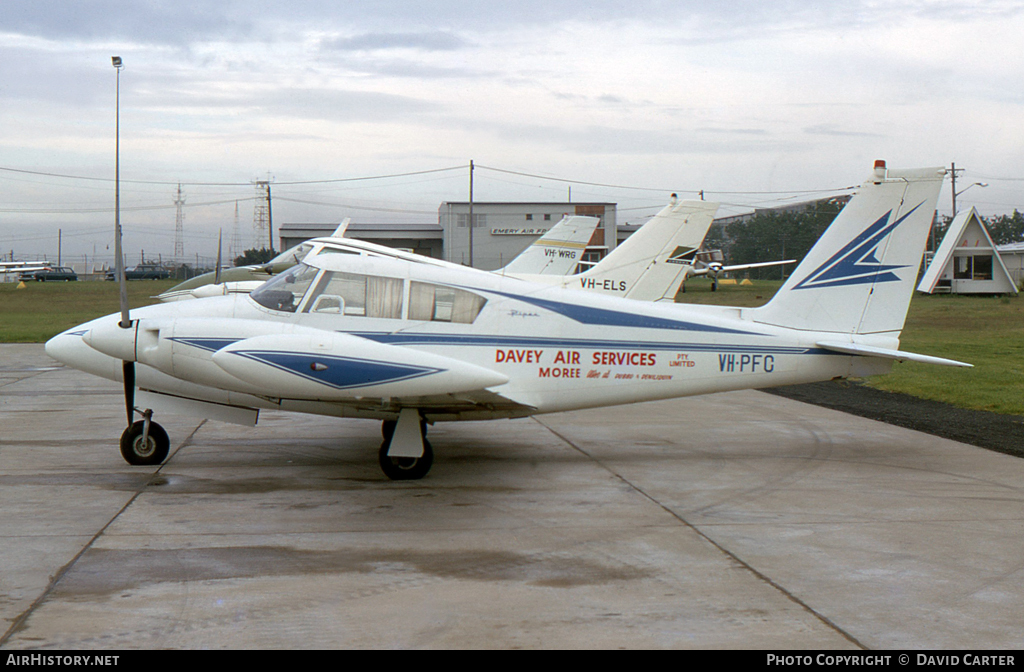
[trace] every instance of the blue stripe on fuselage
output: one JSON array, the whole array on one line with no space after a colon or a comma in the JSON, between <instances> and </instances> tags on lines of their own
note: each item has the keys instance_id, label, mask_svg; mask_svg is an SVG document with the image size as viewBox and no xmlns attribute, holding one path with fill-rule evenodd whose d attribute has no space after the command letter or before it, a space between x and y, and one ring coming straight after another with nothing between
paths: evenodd
<instances>
[{"instance_id":1,"label":"blue stripe on fuselage","mask_svg":"<svg viewBox=\"0 0 1024 672\"><path fill-rule=\"evenodd\" d=\"M169 340L187 345L211 352L216 352L221 349L237 342L243 339L233 338L192 337L171 337Z\"/></svg>"},{"instance_id":2,"label":"blue stripe on fuselage","mask_svg":"<svg viewBox=\"0 0 1024 672\"><path fill-rule=\"evenodd\" d=\"M562 315L579 323L598 326L610 326L652 329L660 329L746 335L765 335L759 333L665 318L560 302L551 300L473 287L464 287L472 292L494 294L533 305Z\"/></svg>"},{"instance_id":3,"label":"blue stripe on fuselage","mask_svg":"<svg viewBox=\"0 0 1024 672\"><path fill-rule=\"evenodd\" d=\"M419 345L423 346L484 347L542 347L572 349L609 349L726 352L761 352L771 354L827 354L825 350L807 346L770 346L743 344L703 343L664 341L663 342L560 338L521 336L449 334L396 332L346 332L342 333L364 338L381 343L406 346Z\"/></svg>"}]
</instances>

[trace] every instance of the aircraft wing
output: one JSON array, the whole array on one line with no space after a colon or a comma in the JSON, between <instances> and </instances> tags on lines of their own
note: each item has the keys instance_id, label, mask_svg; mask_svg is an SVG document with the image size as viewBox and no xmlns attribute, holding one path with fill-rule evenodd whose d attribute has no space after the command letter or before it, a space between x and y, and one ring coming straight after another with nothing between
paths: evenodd
<instances>
[{"instance_id":1,"label":"aircraft wing","mask_svg":"<svg viewBox=\"0 0 1024 672\"><path fill-rule=\"evenodd\" d=\"M51 268L49 265L29 265L25 266L12 266L0 267L0 272L5 273L28 273Z\"/></svg>"},{"instance_id":2,"label":"aircraft wing","mask_svg":"<svg viewBox=\"0 0 1024 672\"><path fill-rule=\"evenodd\" d=\"M753 268L757 268L775 266L796 263L795 259L786 260L736 265L724 266L708 266L701 268L693 268L687 275L691 277L728 272L747 270Z\"/></svg>"}]
</instances>

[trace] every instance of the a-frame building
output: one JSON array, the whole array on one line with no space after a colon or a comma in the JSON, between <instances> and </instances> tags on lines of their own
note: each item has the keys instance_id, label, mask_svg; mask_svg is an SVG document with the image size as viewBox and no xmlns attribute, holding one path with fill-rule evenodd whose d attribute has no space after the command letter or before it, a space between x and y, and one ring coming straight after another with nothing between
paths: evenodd
<instances>
[{"instance_id":1,"label":"a-frame building","mask_svg":"<svg viewBox=\"0 0 1024 672\"><path fill-rule=\"evenodd\" d=\"M1016 294L1018 290L981 219L975 209L971 209L955 216L940 245L916 290L926 293L986 294Z\"/></svg>"}]
</instances>

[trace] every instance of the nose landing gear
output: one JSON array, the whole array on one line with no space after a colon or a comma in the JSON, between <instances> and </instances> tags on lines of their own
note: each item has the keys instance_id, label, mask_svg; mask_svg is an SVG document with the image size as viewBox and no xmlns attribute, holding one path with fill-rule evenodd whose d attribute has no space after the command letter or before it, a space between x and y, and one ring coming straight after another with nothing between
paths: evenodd
<instances>
[{"instance_id":1,"label":"nose landing gear","mask_svg":"<svg viewBox=\"0 0 1024 672\"><path fill-rule=\"evenodd\" d=\"M133 422L123 433L120 440L120 450L123 457L130 465L157 465L162 463L168 455L170 443L167 433L160 425L151 421L152 411L147 409L144 414L144 419Z\"/></svg>"},{"instance_id":2,"label":"nose landing gear","mask_svg":"<svg viewBox=\"0 0 1024 672\"><path fill-rule=\"evenodd\" d=\"M432 447L426 438L427 424L420 416L418 409L405 408L401 411L398 421L385 421L382 425L382 432L384 439L378 454L380 467L386 476L392 480L417 480L423 478L430 470L433 460Z\"/></svg>"}]
</instances>

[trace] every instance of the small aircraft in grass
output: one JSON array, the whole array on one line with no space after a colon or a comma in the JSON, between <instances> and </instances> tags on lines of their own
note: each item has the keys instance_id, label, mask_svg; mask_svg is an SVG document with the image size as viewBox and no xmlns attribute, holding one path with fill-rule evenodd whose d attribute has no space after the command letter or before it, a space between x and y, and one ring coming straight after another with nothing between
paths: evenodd
<instances>
[{"instance_id":1,"label":"small aircraft in grass","mask_svg":"<svg viewBox=\"0 0 1024 672\"><path fill-rule=\"evenodd\" d=\"M435 422L518 417L726 391L885 373L896 359L960 366L968 364L898 350L899 340L944 173L940 168L895 171L877 161L874 171L767 305L751 309L638 301L542 285L489 272L404 259L340 254L324 248L250 293L154 305L103 317L63 332L46 343L47 354L72 367L124 383L128 425L121 437L121 454L131 464L159 464L169 455L169 436L153 419L154 409L189 413L213 419L254 424L261 409L381 420L384 439L378 454L381 469L391 479L422 479L434 462L426 428Z\"/></svg>"}]
</instances>

